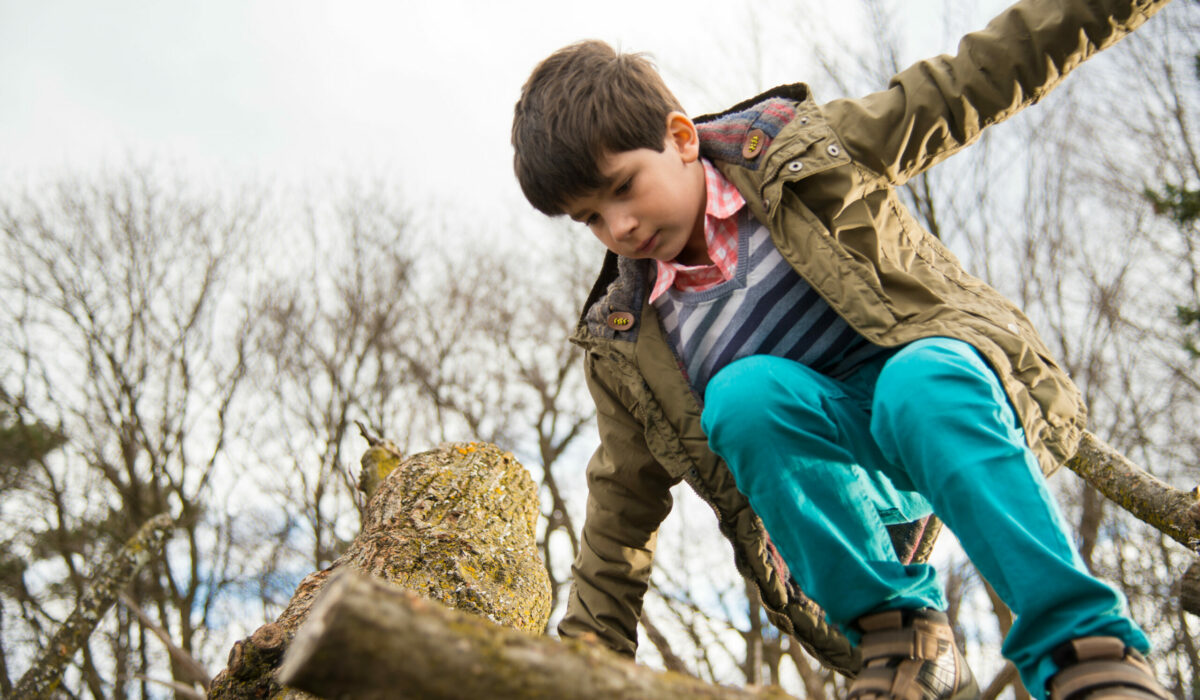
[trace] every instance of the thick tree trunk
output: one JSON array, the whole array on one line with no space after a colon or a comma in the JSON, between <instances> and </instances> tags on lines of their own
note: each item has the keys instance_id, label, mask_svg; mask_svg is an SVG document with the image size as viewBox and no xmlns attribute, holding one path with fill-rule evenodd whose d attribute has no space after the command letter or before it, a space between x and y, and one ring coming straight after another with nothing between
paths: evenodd
<instances>
[{"instance_id":1,"label":"thick tree trunk","mask_svg":"<svg viewBox=\"0 0 1200 700\"><path fill-rule=\"evenodd\" d=\"M790 698L777 688L739 689L715 686L685 675L653 671L602 648L575 642L566 643L496 626L477 616L466 615L398 588L346 571L329 584L285 656L279 675L287 684L321 696L371 700L402 697L429 700L524 700L528 698L555 698L561 700L605 700L627 698L663 700L737 700Z\"/></svg>"},{"instance_id":2,"label":"thick tree trunk","mask_svg":"<svg viewBox=\"0 0 1200 700\"><path fill-rule=\"evenodd\" d=\"M89 637L99 622L116 601L120 592L155 553L160 551L175 523L168 514L161 514L148 520L126 543L113 558L95 572L88 588L73 611L46 647L15 686L11 697L29 699L50 697L59 684L64 667Z\"/></svg>"},{"instance_id":3,"label":"thick tree trunk","mask_svg":"<svg viewBox=\"0 0 1200 700\"><path fill-rule=\"evenodd\" d=\"M340 568L363 571L407 590L347 578L335 598L322 603L323 612L287 656L288 671L296 686L320 693L368 698L393 696L400 687L413 697L441 698L546 696L568 698L616 697L695 698L783 697L776 691L737 691L645 670L599 649L530 638L448 612L419 596L534 634L544 628L549 603L548 580L534 545L536 489L512 458L491 446L453 445L400 462L400 457L386 442L374 441L364 460L364 487L381 484L379 494L368 504L363 533L334 565L305 579L283 615L232 650L229 668L216 678L210 698L287 696L274 679L280 657L332 572ZM1088 432L1068 467L1131 513L1194 550L1200 545L1200 491L1182 491L1157 480ZM933 539L940 523L933 521L915 537L900 538L915 549Z\"/></svg>"},{"instance_id":4,"label":"thick tree trunk","mask_svg":"<svg viewBox=\"0 0 1200 700\"><path fill-rule=\"evenodd\" d=\"M544 630L550 611L549 577L536 547L537 490L527 472L511 455L489 444L451 444L404 459L390 443L368 437L371 447L363 457L364 491L378 487L364 510L362 531L345 554L328 568L304 578L283 614L231 649L228 667L213 680L209 698L273 698L300 697L274 680L279 659L332 573L345 569L365 573L394 586L506 626L536 634Z\"/></svg>"}]
</instances>

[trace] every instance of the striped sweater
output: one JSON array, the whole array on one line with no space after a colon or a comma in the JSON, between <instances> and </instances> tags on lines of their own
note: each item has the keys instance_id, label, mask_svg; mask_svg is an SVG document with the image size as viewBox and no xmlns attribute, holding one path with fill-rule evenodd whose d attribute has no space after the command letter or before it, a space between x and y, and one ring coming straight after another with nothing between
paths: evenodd
<instances>
[{"instance_id":1,"label":"striped sweater","mask_svg":"<svg viewBox=\"0 0 1200 700\"><path fill-rule=\"evenodd\" d=\"M857 366L885 350L863 339L797 274L776 249L767 230L744 209L738 215L738 262L734 278L700 292L685 292L673 287L652 302L658 311L669 341L683 364L693 390L703 400L705 388L717 371L737 359L758 353L793 359L835 378L843 377Z\"/></svg>"}]
</instances>

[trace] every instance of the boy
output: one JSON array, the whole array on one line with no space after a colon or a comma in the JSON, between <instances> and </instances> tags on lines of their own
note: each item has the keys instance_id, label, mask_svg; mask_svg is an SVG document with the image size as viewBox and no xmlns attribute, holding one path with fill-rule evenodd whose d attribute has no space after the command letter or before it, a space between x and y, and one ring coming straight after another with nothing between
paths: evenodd
<instances>
[{"instance_id":1,"label":"boy","mask_svg":"<svg viewBox=\"0 0 1200 700\"><path fill-rule=\"evenodd\" d=\"M934 569L899 556L888 531L935 514L953 530L973 562L1018 616L1002 649L1035 696L1166 698L1140 654L1150 646L1117 592L1090 576L1074 550L1043 480L1074 452L1086 414L1078 392L1018 309L972 276L902 207L893 188L973 141L982 129L1038 99L1085 57L1110 45L1159 10L1167 0L1022 0L960 45L958 56L924 61L897 75L882 93L817 106L803 85L781 86L714 116L689 119L648 62L592 41L566 47L539 64L524 87L513 118L514 167L525 195L537 210L582 221L610 250L573 340L585 349L586 372L597 410L601 444L588 466L589 502L563 636L593 635L620 652L632 654L658 526L671 507L669 488L683 478L714 508L741 572L756 583L770 618L828 664L854 676L850 698L969 698L980 692L954 643Z\"/></svg>"}]
</instances>

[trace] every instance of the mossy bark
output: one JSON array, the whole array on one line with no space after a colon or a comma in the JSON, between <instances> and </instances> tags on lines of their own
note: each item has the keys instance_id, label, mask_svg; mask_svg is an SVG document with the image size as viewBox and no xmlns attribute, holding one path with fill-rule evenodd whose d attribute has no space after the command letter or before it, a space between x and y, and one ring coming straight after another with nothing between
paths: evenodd
<instances>
[{"instance_id":1,"label":"mossy bark","mask_svg":"<svg viewBox=\"0 0 1200 700\"><path fill-rule=\"evenodd\" d=\"M1090 432L1085 432L1076 454L1065 465L1107 497L1138 518L1179 542L1194 552L1200 551L1200 487L1189 490L1181 490L1163 482L1144 470Z\"/></svg>"},{"instance_id":2,"label":"mossy bark","mask_svg":"<svg viewBox=\"0 0 1200 700\"><path fill-rule=\"evenodd\" d=\"M90 636L99 622L116 601L120 593L153 555L159 552L175 524L168 514L160 514L147 521L125 544L113 558L97 569L87 589L74 610L13 689L12 697L30 699L51 697L60 684L64 667Z\"/></svg>"},{"instance_id":3,"label":"mossy bark","mask_svg":"<svg viewBox=\"0 0 1200 700\"><path fill-rule=\"evenodd\" d=\"M290 684L324 696L374 700L403 697L427 700L635 700L782 700L791 697L776 687L742 689L717 686L683 674L653 671L604 648L576 641L562 642L499 627L475 616L466 615L416 595L346 571L331 582L288 651L279 674Z\"/></svg>"},{"instance_id":4,"label":"mossy bark","mask_svg":"<svg viewBox=\"0 0 1200 700\"><path fill-rule=\"evenodd\" d=\"M229 668L215 679L210 697L311 697L298 690L283 688L274 680L280 657L332 573L340 568L363 572L412 592L402 597L409 612L382 612L384 595L374 597L353 612L340 601L346 619L332 624L337 632L303 652L313 658L326 658L305 672L292 670L312 690L356 697L391 697L402 682L421 698L491 697L692 697L733 698L770 696L691 683L645 671L600 649L553 643L504 632L481 622L468 624L417 598L430 599L509 627L536 633L542 630L549 612L549 582L534 545L536 488L512 457L489 445L457 443L403 461L389 442L374 440L363 460L363 490L379 487L364 515L364 529L347 553L328 569L310 575L301 584L287 609L266 632L272 642L266 650L252 637L235 647ZM1200 490L1183 491L1154 478L1088 432L1068 467L1131 513L1195 551L1200 545ZM422 635L403 641L394 620L402 618ZM619 687L602 684L608 675L628 683ZM937 521L930 532L922 532L917 548L937 532ZM428 664L411 663L415 655L429 658ZM580 691L589 685L601 689L599 694Z\"/></svg>"},{"instance_id":5,"label":"mossy bark","mask_svg":"<svg viewBox=\"0 0 1200 700\"><path fill-rule=\"evenodd\" d=\"M372 445L363 458L364 484L378 485L363 514L363 528L346 553L326 569L309 575L301 582L287 608L270 626L271 649L262 649L253 636L234 645L228 666L213 680L209 698L306 697L279 685L274 676L279 658L312 606L314 600L334 572L345 569L364 573L415 594L502 625L537 634L544 629L550 613L550 581L536 546L537 490L526 470L508 453L484 443L453 443L405 459L386 441L370 440Z\"/></svg>"}]
</instances>

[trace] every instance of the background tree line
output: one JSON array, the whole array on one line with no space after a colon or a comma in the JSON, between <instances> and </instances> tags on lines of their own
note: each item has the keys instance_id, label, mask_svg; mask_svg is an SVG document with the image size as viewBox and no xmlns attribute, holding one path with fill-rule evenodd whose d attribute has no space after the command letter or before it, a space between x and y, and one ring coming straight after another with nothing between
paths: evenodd
<instances>
[{"instance_id":1,"label":"background tree line","mask_svg":"<svg viewBox=\"0 0 1200 700\"><path fill-rule=\"evenodd\" d=\"M0 192L0 563L0 688L4 693L80 596L92 568L156 512L171 512L181 527L73 662L63 697L190 697L203 687L188 658L215 672L231 642L275 615L301 577L335 559L357 530L361 502L354 487L362 445L355 420L411 451L451 438L496 441L529 465L542 489L541 541L561 611L582 512L582 464L595 441L577 354L567 342L600 256L587 233L522 213L463 222L420 208L384 184L359 181L301 196L248 185L235 192L206 190L161 167L142 165ZM910 205L971 269L1022 305L1087 395L1093 431L1166 481L1187 488L1199 479L1200 207L1196 120L1200 103L1200 2L1179 1L1119 47L1085 67L1051 97L905 188ZM644 620L640 661L728 684L780 683L798 697L834 698L845 685L769 626L736 573L706 509L681 489L663 535ZM1171 586L1194 556L1113 506L1071 474L1052 480L1088 567L1122 587L1159 650L1154 658L1164 682L1183 698L1200 689L1196 622L1180 610ZM664 62L669 83L682 85L683 102L721 105L749 94L770 61L793 61L821 99L866 93L927 49L902 43L904 6L888 0L862 0L855 51L778 52L771 33L822 33L787 2L746 14L751 39L725 46L734 75L699 80ZM998 645L1012 618L945 535L938 557L968 657L991 694L1024 694L999 662ZM987 17L946 3L944 36L955 36Z\"/></svg>"}]
</instances>

